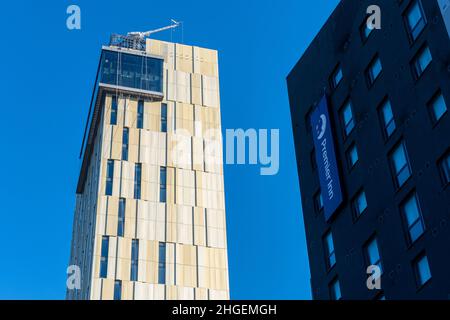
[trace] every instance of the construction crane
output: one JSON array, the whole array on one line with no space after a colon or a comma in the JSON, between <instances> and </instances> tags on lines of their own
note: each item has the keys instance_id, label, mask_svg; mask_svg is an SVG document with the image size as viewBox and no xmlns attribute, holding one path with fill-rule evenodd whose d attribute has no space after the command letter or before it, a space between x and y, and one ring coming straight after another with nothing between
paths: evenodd
<instances>
[{"instance_id":1,"label":"construction crane","mask_svg":"<svg viewBox=\"0 0 450 320\"><path fill-rule=\"evenodd\" d=\"M141 39L144 39L155 33L156 33L167 30L176 28L180 26L181 22L175 21L174 19L170 19L173 24L168 26L153 30L145 32L130 32L126 35L129 37Z\"/></svg>"}]
</instances>

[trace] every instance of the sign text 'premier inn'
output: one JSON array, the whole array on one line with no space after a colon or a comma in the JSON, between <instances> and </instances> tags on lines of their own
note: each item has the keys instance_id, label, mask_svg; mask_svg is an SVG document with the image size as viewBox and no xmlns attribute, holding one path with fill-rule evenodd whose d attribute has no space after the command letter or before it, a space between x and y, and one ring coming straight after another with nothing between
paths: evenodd
<instances>
[{"instance_id":1,"label":"sign text 'premier inn'","mask_svg":"<svg viewBox=\"0 0 450 320\"><path fill-rule=\"evenodd\" d=\"M325 95L321 100L311 116L311 124L315 148L316 158L320 181L321 191L323 200L325 220L328 221L342 202L343 199L342 194L333 138L331 125L328 108L327 99Z\"/></svg>"}]
</instances>

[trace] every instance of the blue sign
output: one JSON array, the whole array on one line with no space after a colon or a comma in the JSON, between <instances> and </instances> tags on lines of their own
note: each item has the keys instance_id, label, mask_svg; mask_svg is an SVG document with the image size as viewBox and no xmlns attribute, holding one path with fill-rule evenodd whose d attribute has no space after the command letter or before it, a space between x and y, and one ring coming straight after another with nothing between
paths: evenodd
<instances>
[{"instance_id":1,"label":"blue sign","mask_svg":"<svg viewBox=\"0 0 450 320\"><path fill-rule=\"evenodd\" d=\"M343 200L334 144L330 119L328 109L328 105L326 96L324 96L316 108L311 116L311 124L315 148L316 160L319 174L322 198L323 198L324 211L326 222L330 219Z\"/></svg>"}]
</instances>

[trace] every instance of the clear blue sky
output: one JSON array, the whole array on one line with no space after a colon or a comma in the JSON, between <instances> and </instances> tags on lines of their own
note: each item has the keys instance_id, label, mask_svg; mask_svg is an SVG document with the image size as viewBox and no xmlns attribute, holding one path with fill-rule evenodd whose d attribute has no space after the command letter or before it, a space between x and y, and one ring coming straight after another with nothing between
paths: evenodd
<instances>
[{"instance_id":1,"label":"clear blue sky","mask_svg":"<svg viewBox=\"0 0 450 320\"><path fill-rule=\"evenodd\" d=\"M128 0L124 1L4 1L0 23L2 34L1 69L3 146L1 154L2 182L0 186L1 205L0 260L0 299L63 299L65 295L65 272L69 257L76 184L80 165L78 156L101 46L109 41L109 34L151 29L166 25L171 17L184 22L184 43L213 48L220 50L221 103L223 128L280 128L280 173L271 177L260 176L258 166L225 166L225 177L231 298L236 299L310 299L309 272L285 78L337 4L339 0L307 0L147 1ZM69 31L66 27L66 9L71 3L81 6L82 31ZM171 32L159 34L156 38L170 40ZM173 33L173 41L181 41L181 31Z\"/></svg>"}]
</instances>

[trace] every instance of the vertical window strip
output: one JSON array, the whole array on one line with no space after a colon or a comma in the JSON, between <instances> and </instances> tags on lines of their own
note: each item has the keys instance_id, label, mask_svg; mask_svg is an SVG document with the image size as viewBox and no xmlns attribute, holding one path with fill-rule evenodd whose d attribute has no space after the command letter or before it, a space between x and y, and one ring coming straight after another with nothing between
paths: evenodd
<instances>
[{"instance_id":1,"label":"vertical window strip","mask_svg":"<svg viewBox=\"0 0 450 320\"><path fill-rule=\"evenodd\" d=\"M112 196L113 191L113 187L114 169L114 160L108 160L107 163L107 175L106 180L105 195L110 196Z\"/></svg>"},{"instance_id":2,"label":"vertical window strip","mask_svg":"<svg viewBox=\"0 0 450 320\"><path fill-rule=\"evenodd\" d=\"M131 261L131 269L130 280L133 281L138 281L138 270L139 250L139 240L137 239L133 239L132 242Z\"/></svg>"},{"instance_id":3,"label":"vertical window strip","mask_svg":"<svg viewBox=\"0 0 450 320\"><path fill-rule=\"evenodd\" d=\"M143 129L144 117L144 102L143 100L139 100L138 102L137 117L137 128L139 129Z\"/></svg>"},{"instance_id":4,"label":"vertical window strip","mask_svg":"<svg viewBox=\"0 0 450 320\"><path fill-rule=\"evenodd\" d=\"M135 170L134 189L134 199L138 199L137 200L141 199L141 187L142 169L142 164L140 163L136 163L135 166Z\"/></svg>"},{"instance_id":5,"label":"vertical window strip","mask_svg":"<svg viewBox=\"0 0 450 320\"><path fill-rule=\"evenodd\" d=\"M159 245L159 251L158 270L158 283L161 284L165 284L166 282L166 243L160 242Z\"/></svg>"},{"instance_id":6,"label":"vertical window strip","mask_svg":"<svg viewBox=\"0 0 450 320\"><path fill-rule=\"evenodd\" d=\"M102 239L101 253L100 264L100 278L107 278L108 259L109 247L109 236L103 236Z\"/></svg>"},{"instance_id":7,"label":"vertical window strip","mask_svg":"<svg viewBox=\"0 0 450 320\"><path fill-rule=\"evenodd\" d=\"M129 141L129 128L126 128L126 126L123 130L122 149L122 160L124 161L128 161L128 157Z\"/></svg>"},{"instance_id":8,"label":"vertical window strip","mask_svg":"<svg viewBox=\"0 0 450 320\"><path fill-rule=\"evenodd\" d=\"M120 197L119 202L118 222L118 225L117 236L122 237L124 236L125 219L126 199Z\"/></svg>"}]
</instances>

